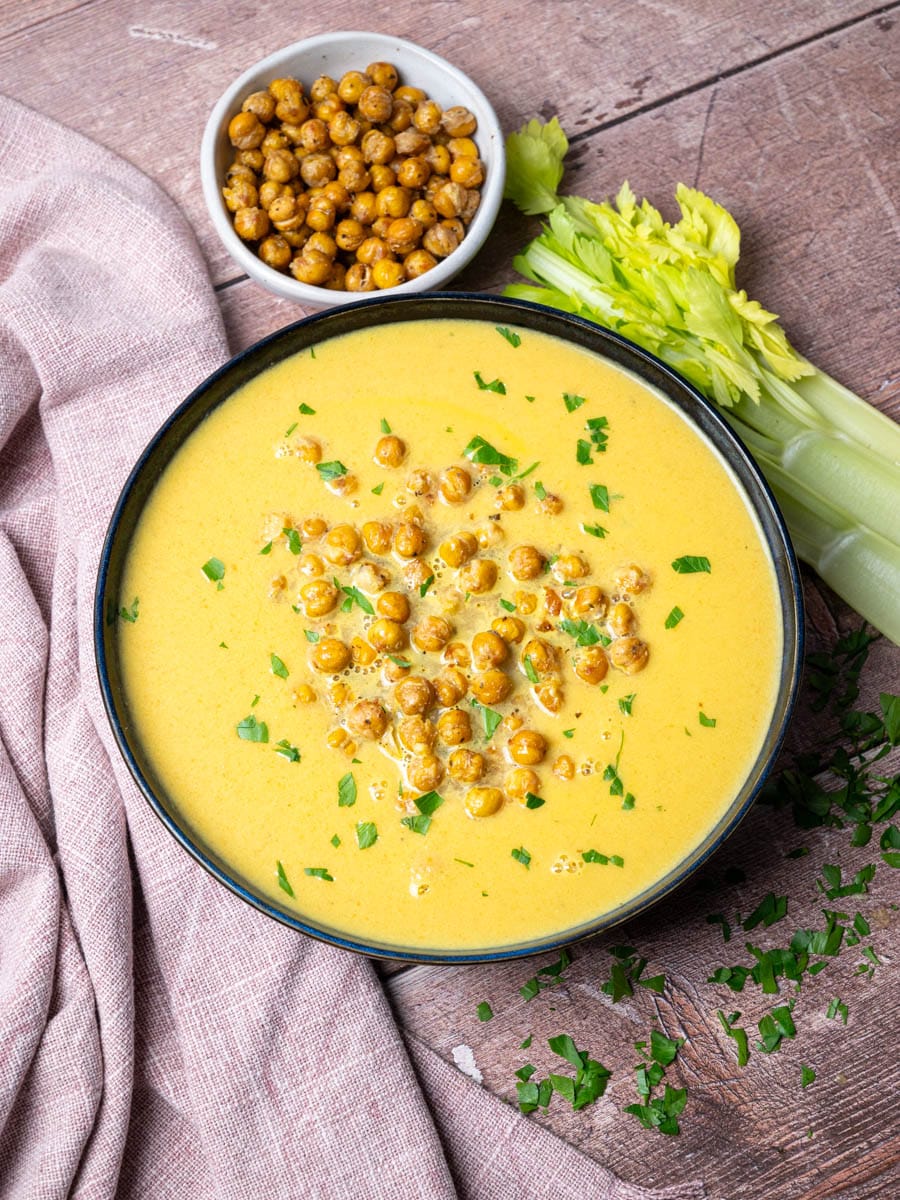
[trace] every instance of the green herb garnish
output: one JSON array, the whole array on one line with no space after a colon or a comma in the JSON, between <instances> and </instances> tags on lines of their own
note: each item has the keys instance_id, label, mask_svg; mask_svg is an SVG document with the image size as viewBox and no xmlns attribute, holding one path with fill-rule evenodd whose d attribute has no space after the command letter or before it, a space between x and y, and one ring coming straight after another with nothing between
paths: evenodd
<instances>
[{"instance_id":1,"label":"green herb garnish","mask_svg":"<svg viewBox=\"0 0 900 1200\"><path fill-rule=\"evenodd\" d=\"M605 538L608 531L598 524L592 525L582 524L581 528L583 532L589 535L600 539Z\"/></svg>"},{"instance_id":2,"label":"green herb garnish","mask_svg":"<svg viewBox=\"0 0 900 1200\"><path fill-rule=\"evenodd\" d=\"M485 465L496 466L504 475L514 475L518 469L518 460L502 453L480 436L476 435L470 441L463 451L464 456L477 465Z\"/></svg>"},{"instance_id":3,"label":"green herb garnish","mask_svg":"<svg viewBox=\"0 0 900 1200\"><path fill-rule=\"evenodd\" d=\"M287 741L287 739L281 739L277 744L275 748L275 753L292 763L299 763L301 760L301 755L298 748Z\"/></svg>"},{"instance_id":4,"label":"green herb garnish","mask_svg":"<svg viewBox=\"0 0 900 1200\"><path fill-rule=\"evenodd\" d=\"M291 554L298 557L302 551L302 542L298 531L292 528L284 527L282 533L286 539L288 548Z\"/></svg>"},{"instance_id":5,"label":"green herb garnish","mask_svg":"<svg viewBox=\"0 0 900 1200\"><path fill-rule=\"evenodd\" d=\"M581 465L593 465L594 461L592 455L592 445L589 441L582 439L578 439L576 446L576 461Z\"/></svg>"},{"instance_id":6,"label":"green herb garnish","mask_svg":"<svg viewBox=\"0 0 900 1200\"><path fill-rule=\"evenodd\" d=\"M118 614L121 619L129 623L135 623L138 618L138 613L139 597L135 597L130 607L121 606Z\"/></svg>"},{"instance_id":7,"label":"green herb garnish","mask_svg":"<svg viewBox=\"0 0 900 1200\"><path fill-rule=\"evenodd\" d=\"M492 737L503 719L502 714L483 705L473 698L470 701L473 708L480 713L483 723L485 740L489 741Z\"/></svg>"},{"instance_id":8,"label":"green herb garnish","mask_svg":"<svg viewBox=\"0 0 900 1200\"><path fill-rule=\"evenodd\" d=\"M282 659L273 652L270 656L270 671L276 676L286 680L289 676L289 671Z\"/></svg>"},{"instance_id":9,"label":"green herb garnish","mask_svg":"<svg viewBox=\"0 0 900 1200\"><path fill-rule=\"evenodd\" d=\"M204 563L201 569L206 577L212 582L216 582L218 586L219 591L223 586L221 582L224 577L226 568L223 562L216 557L212 557Z\"/></svg>"},{"instance_id":10,"label":"green herb garnish","mask_svg":"<svg viewBox=\"0 0 900 1200\"><path fill-rule=\"evenodd\" d=\"M432 574L420 585L419 590L420 597L424 598L435 581L435 576Z\"/></svg>"},{"instance_id":11,"label":"green herb garnish","mask_svg":"<svg viewBox=\"0 0 900 1200\"><path fill-rule=\"evenodd\" d=\"M348 474L348 468L338 460L334 460L327 462L317 463L315 468L324 482L329 482Z\"/></svg>"},{"instance_id":12,"label":"green herb garnish","mask_svg":"<svg viewBox=\"0 0 900 1200\"><path fill-rule=\"evenodd\" d=\"M479 1022L485 1022L491 1020L494 1015L492 1008L489 1002L483 1001L477 1005L476 1011Z\"/></svg>"},{"instance_id":13,"label":"green herb garnish","mask_svg":"<svg viewBox=\"0 0 900 1200\"><path fill-rule=\"evenodd\" d=\"M251 714L238 723L236 730L240 739L256 743L268 743L268 728L265 722L259 722L255 716Z\"/></svg>"},{"instance_id":14,"label":"green herb garnish","mask_svg":"<svg viewBox=\"0 0 900 1200\"><path fill-rule=\"evenodd\" d=\"M356 826L356 839L359 849L363 850L368 848L375 844L378 839L378 835L376 825L372 822L358 822Z\"/></svg>"},{"instance_id":15,"label":"green herb garnish","mask_svg":"<svg viewBox=\"0 0 900 1200\"><path fill-rule=\"evenodd\" d=\"M384 488L384 480L371 489L372 494L381 495Z\"/></svg>"},{"instance_id":16,"label":"green herb garnish","mask_svg":"<svg viewBox=\"0 0 900 1200\"><path fill-rule=\"evenodd\" d=\"M526 792L526 808L532 810L542 807L545 803L544 799L530 792Z\"/></svg>"},{"instance_id":17,"label":"green herb garnish","mask_svg":"<svg viewBox=\"0 0 900 1200\"><path fill-rule=\"evenodd\" d=\"M514 859L528 869L531 861L531 854L523 847L522 847L512 849L511 855Z\"/></svg>"},{"instance_id":18,"label":"green herb garnish","mask_svg":"<svg viewBox=\"0 0 900 1200\"><path fill-rule=\"evenodd\" d=\"M519 990L524 1000L529 1001L535 998L540 991L556 986L560 982L563 973L572 961L572 955L568 949L564 948L561 952L558 960L538 969L537 973ZM529 1048L524 1043L520 1048Z\"/></svg>"},{"instance_id":19,"label":"green herb garnish","mask_svg":"<svg viewBox=\"0 0 900 1200\"><path fill-rule=\"evenodd\" d=\"M585 397L579 395L567 393L563 393L563 398L567 412L571 413L581 407L585 402Z\"/></svg>"},{"instance_id":20,"label":"green herb garnish","mask_svg":"<svg viewBox=\"0 0 900 1200\"><path fill-rule=\"evenodd\" d=\"M711 728L715 728L717 723L716 718L710 717L705 714L701 710L698 715L699 717L699 724L704 727Z\"/></svg>"},{"instance_id":21,"label":"green herb garnish","mask_svg":"<svg viewBox=\"0 0 900 1200\"><path fill-rule=\"evenodd\" d=\"M629 695L622 697L618 700L618 706L621 712L626 715L632 715L633 702L634 702L636 694L629 694Z\"/></svg>"},{"instance_id":22,"label":"green herb garnish","mask_svg":"<svg viewBox=\"0 0 900 1200\"><path fill-rule=\"evenodd\" d=\"M512 613L516 611L516 605L510 601L500 598L498 602L500 606L506 611Z\"/></svg>"},{"instance_id":23,"label":"green herb garnish","mask_svg":"<svg viewBox=\"0 0 900 1200\"><path fill-rule=\"evenodd\" d=\"M308 643L317 643L320 639L320 635L318 632L308 629L304 629L304 634Z\"/></svg>"},{"instance_id":24,"label":"green herb garnish","mask_svg":"<svg viewBox=\"0 0 900 1200\"><path fill-rule=\"evenodd\" d=\"M261 556L265 556L270 555L273 547L273 542L270 540L260 549L259 553Z\"/></svg>"},{"instance_id":25,"label":"green herb garnish","mask_svg":"<svg viewBox=\"0 0 900 1200\"><path fill-rule=\"evenodd\" d=\"M678 606L674 606L666 618L665 623L665 628L670 629L676 627L684 617L684 613Z\"/></svg>"},{"instance_id":26,"label":"green herb garnish","mask_svg":"<svg viewBox=\"0 0 900 1200\"><path fill-rule=\"evenodd\" d=\"M589 491L592 503L594 508L609 513L609 496L608 489L605 485L599 484L589 485Z\"/></svg>"},{"instance_id":27,"label":"green herb garnish","mask_svg":"<svg viewBox=\"0 0 900 1200\"><path fill-rule=\"evenodd\" d=\"M391 434L392 431L390 426L386 419L382 418L380 421L380 429L383 434Z\"/></svg>"},{"instance_id":28,"label":"green herb garnish","mask_svg":"<svg viewBox=\"0 0 900 1200\"><path fill-rule=\"evenodd\" d=\"M474 378L478 386L479 390L486 391L502 395L506 395L506 388L504 383L499 378L490 382L486 382L479 371L474 371Z\"/></svg>"},{"instance_id":29,"label":"green herb garnish","mask_svg":"<svg viewBox=\"0 0 900 1200\"><path fill-rule=\"evenodd\" d=\"M674 560L671 564L672 568L675 572L683 574L696 573L711 573L711 567L709 559L704 556L698 556L686 555Z\"/></svg>"},{"instance_id":30,"label":"green herb garnish","mask_svg":"<svg viewBox=\"0 0 900 1200\"><path fill-rule=\"evenodd\" d=\"M349 807L355 805L357 798L357 787L353 772L348 772L338 781L338 805L341 807Z\"/></svg>"},{"instance_id":31,"label":"green herb garnish","mask_svg":"<svg viewBox=\"0 0 900 1200\"><path fill-rule=\"evenodd\" d=\"M303 872L308 876L320 879L324 881L333 882L334 878L329 872L327 868L321 867L306 867Z\"/></svg>"},{"instance_id":32,"label":"green herb garnish","mask_svg":"<svg viewBox=\"0 0 900 1200\"><path fill-rule=\"evenodd\" d=\"M312 408L306 403L301 403L299 406L299 412L304 415L315 415L316 410Z\"/></svg>"},{"instance_id":33,"label":"green herb garnish","mask_svg":"<svg viewBox=\"0 0 900 1200\"><path fill-rule=\"evenodd\" d=\"M294 892L285 872L282 862L278 859L277 864L277 876L279 887L291 897L294 897Z\"/></svg>"},{"instance_id":34,"label":"green herb garnish","mask_svg":"<svg viewBox=\"0 0 900 1200\"><path fill-rule=\"evenodd\" d=\"M514 331L506 327L496 327L496 331L514 348L518 348L521 343L521 337Z\"/></svg>"}]
</instances>

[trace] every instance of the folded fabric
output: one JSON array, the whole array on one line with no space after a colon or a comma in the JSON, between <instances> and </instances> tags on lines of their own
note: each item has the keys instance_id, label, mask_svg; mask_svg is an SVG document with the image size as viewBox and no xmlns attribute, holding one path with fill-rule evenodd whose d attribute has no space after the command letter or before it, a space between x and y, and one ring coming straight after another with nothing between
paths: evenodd
<instances>
[{"instance_id":1,"label":"folded fabric","mask_svg":"<svg viewBox=\"0 0 900 1200\"><path fill-rule=\"evenodd\" d=\"M93 658L91 616L95 572L107 521L131 466L161 420L228 355L217 304L192 234L176 208L147 178L112 154L9 100L0 98L0 884L0 1196L23 1200L63 1197L246 1200L250 1197L485 1198L596 1196L605 1200L700 1197L699 1186L649 1192L627 1184L482 1090L422 1045L408 1053L370 962L287 931L228 893L177 847L139 794L116 750L102 709Z\"/></svg>"}]
</instances>

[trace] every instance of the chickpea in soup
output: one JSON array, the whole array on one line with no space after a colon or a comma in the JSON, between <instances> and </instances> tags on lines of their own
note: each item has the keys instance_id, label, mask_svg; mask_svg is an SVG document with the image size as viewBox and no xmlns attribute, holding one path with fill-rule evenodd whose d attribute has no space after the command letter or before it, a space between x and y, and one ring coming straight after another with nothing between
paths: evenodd
<instances>
[{"instance_id":1,"label":"chickpea in soup","mask_svg":"<svg viewBox=\"0 0 900 1200\"><path fill-rule=\"evenodd\" d=\"M149 498L129 551L121 599L124 608L139 600L138 619L120 625L121 660L130 719L154 774L191 836L251 888L327 929L382 947L458 950L499 947L576 928L636 896L678 865L722 817L760 751L775 700L782 636L773 564L745 498L718 454L667 400L607 360L541 333L445 319L380 326L323 342L270 368L219 405L179 450Z\"/></svg>"}]
</instances>

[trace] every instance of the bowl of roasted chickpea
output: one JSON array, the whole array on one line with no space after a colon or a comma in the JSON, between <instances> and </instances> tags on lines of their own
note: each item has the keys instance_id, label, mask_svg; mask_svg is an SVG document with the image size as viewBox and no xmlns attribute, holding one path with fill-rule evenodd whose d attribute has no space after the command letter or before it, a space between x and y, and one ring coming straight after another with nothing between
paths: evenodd
<instances>
[{"instance_id":1,"label":"bowl of roasted chickpea","mask_svg":"<svg viewBox=\"0 0 900 1200\"><path fill-rule=\"evenodd\" d=\"M472 80L443 58L406 40L374 33L342 32L314 36L284 48L253 65L231 84L212 109L201 145L201 179L210 218L226 249L245 273L279 296L316 309L353 302L376 293L407 294L443 288L473 259L494 224L503 195L505 164L503 133L489 101Z\"/></svg>"}]
</instances>

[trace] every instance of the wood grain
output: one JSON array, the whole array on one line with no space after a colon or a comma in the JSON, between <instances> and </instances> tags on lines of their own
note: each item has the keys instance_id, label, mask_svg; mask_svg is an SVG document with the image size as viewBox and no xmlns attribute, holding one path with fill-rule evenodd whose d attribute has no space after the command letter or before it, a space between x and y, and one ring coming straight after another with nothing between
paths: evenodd
<instances>
[{"instance_id":1,"label":"wood grain","mask_svg":"<svg viewBox=\"0 0 900 1200\"><path fill-rule=\"evenodd\" d=\"M851 848L848 831L795 829L789 812L757 806L723 850L676 896L617 931L579 947L563 984L526 1004L518 992L535 963L454 968L380 966L400 1023L449 1061L460 1044L471 1047L488 1089L514 1104L515 1070L530 1059L544 1073L552 1064L546 1038L565 1031L614 1071L610 1090L600 1103L575 1115L557 1102L534 1117L632 1181L655 1185L702 1177L713 1200L896 1200L900 1167L895 1075L900 1016L895 979L900 942L900 874L880 862L877 847ZM859 0L802 0L767 6L748 0L565 0L508 4L397 1L368 9L363 24L426 44L472 74L494 102L507 130L533 115L557 115L574 140L565 187L596 198L615 193L623 177L673 217L671 197L678 180L704 188L731 209L743 228L742 286L781 316L798 349L897 419L900 414L900 372L896 352L900 171L896 150L899 5ZM161 183L191 220L209 264L234 352L304 314L237 275L206 219L197 176L198 146L206 114L221 91L251 61L289 41L331 28L358 28L360 11L345 0L296 12L272 3L111 0L0 0L0 79L4 90L116 150ZM853 975L861 956L849 948L796 995L797 1038L740 1070L715 1012L739 1010L750 1034L771 1000L706 982L715 966L748 961L742 944L784 945L795 928L821 928L823 900L816 883L823 863L839 863L846 877L872 860L880 863L869 893L839 902L869 918L881 963L870 978ZM668 1080L690 1090L679 1139L645 1131L620 1109L633 1101L634 1042L647 1037L652 1024L687 1040ZM456 282L459 289L498 291L513 278L512 258L539 226L506 207L484 252ZM661 997L645 991L614 1005L603 990L614 944L632 943L668 981ZM810 650L825 648L859 621L826 587L804 571ZM735 927L768 890L790 897L787 921L724 941L707 915L724 912ZM789 731L782 762L838 739L836 723L810 711L807 694ZM881 640L873 647L859 703L868 708L900 682L900 651ZM834 995L851 1006L847 1028L824 1016ZM489 999L497 1016L481 1024L474 1008ZM816 1082L802 1090L800 1065L815 1068ZM744 882L727 884L725 871L742 867ZM793 861L784 854L803 844L811 853Z\"/></svg>"}]
</instances>

